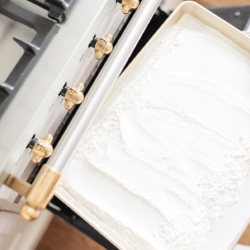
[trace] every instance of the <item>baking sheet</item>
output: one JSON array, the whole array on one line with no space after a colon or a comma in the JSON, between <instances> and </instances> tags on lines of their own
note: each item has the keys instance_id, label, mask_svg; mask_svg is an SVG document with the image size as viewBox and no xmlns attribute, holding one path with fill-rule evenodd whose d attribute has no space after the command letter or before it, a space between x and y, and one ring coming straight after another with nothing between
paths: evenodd
<instances>
[{"instance_id":1,"label":"baking sheet","mask_svg":"<svg viewBox=\"0 0 250 250\"><path fill-rule=\"evenodd\" d=\"M235 28L194 2L185 2L180 5L168 19L145 47L129 66L126 70L114 85L105 99L106 103L115 91L122 85L126 83L131 77L147 59L152 53L153 49L161 39L160 39L166 32L169 29L179 21L184 14L188 14L212 28L216 29L243 49L250 53L250 39ZM232 249L238 240L240 236L250 221L250 177L248 177L246 182L244 191L242 196L240 202L230 208L228 212L219 223L213 231L209 234L207 239L201 247L202 250L225 250ZM110 231L103 223L99 221L85 208L74 199L61 187L59 187L55 195L60 199L103 235L120 249L131 249L121 237L114 232ZM105 108L105 103L101 106ZM88 127L92 126L90 123ZM90 122L93 123L94 119Z\"/></svg>"}]
</instances>

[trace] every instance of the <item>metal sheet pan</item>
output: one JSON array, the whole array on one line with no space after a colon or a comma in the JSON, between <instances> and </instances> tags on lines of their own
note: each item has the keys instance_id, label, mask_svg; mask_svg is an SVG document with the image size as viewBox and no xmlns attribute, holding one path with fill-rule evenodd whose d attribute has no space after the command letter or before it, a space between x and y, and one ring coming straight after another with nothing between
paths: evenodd
<instances>
[{"instance_id":1,"label":"metal sheet pan","mask_svg":"<svg viewBox=\"0 0 250 250\"><path fill-rule=\"evenodd\" d=\"M185 2L178 7L167 21L162 26L150 41L126 70L114 85L110 83L109 90L109 95L105 94L106 97L104 102L104 95L96 95L93 93L99 89L96 85L88 100L89 101L96 103L91 111L82 106L81 109L82 115L92 116L87 125L87 121L84 122L84 128L82 132L86 131L86 127L90 127L93 121L93 117L96 110L100 110L109 99L118 87L119 87L131 78L131 76L150 55L152 51L166 31L179 21L182 16L187 13L209 26L217 30L245 50L250 53L250 38L218 17L199 5L192 2ZM250 220L250 177L248 177L243 194L239 203L231 207L227 214L223 218L212 232L209 234L207 239L201 247L202 250L225 250L232 249ZM112 232L101 222L96 219L86 208L81 205L74 199L61 187L59 187L55 195L60 199L108 239L120 249L131 249L121 237ZM62 167L62 163L57 163L55 158L49 163L59 169ZM74 128L73 124L69 132L74 133ZM69 145L68 150L72 150L73 145ZM59 151L56 157L60 157ZM62 161L66 162L65 157ZM82 120L78 120L78 122L82 122Z\"/></svg>"}]
</instances>

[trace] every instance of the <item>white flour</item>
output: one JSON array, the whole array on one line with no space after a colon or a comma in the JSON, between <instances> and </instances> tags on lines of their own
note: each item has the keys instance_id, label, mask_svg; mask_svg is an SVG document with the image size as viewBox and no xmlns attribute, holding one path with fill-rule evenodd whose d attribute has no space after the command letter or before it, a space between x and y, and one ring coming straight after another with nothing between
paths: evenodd
<instances>
[{"instance_id":1,"label":"white flour","mask_svg":"<svg viewBox=\"0 0 250 250\"><path fill-rule=\"evenodd\" d=\"M83 135L78 146L64 170L64 179L62 185L75 200L91 211L96 218L118 234L134 249L194 250L198 249L208 234L231 206L239 201L246 176L250 170L250 56L216 31L186 16L168 32L151 58L136 74L133 78L114 94L110 103L99 116L89 131Z\"/></svg>"}]
</instances>

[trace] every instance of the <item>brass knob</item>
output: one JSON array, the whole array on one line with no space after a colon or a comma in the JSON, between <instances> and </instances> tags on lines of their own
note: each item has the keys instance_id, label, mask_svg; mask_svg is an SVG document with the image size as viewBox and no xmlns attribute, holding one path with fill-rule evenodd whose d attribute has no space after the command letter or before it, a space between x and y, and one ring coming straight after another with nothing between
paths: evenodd
<instances>
[{"instance_id":1,"label":"brass knob","mask_svg":"<svg viewBox=\"0 0 250 250\"><path fill-rule=\"evenodd\" d=\"M107 55L111 53L113 49L113 46L111 42L113 38L114 37L110 34L108 34L103 37L105 38L98 38L100 39L95 38L91 41L90 46L93 47L94 47L95 53L95 57L96 59L100 59L105 55Z\"/></svg>"},{"instance_id":2,"label":"brass knob","mask_svg":"<svg viewBox=\"0 0 250 250\"><path fill-rule=\"evenodd\" d=\"M139 0L122 0L121 5L122 3L122 12L123 14L127 14L127 13L137 9L140 3Z\"/></svg>"},{"instance_id":3,"label":"brass knob","mask_svg":"<svg viewBox=\"0 0 250 250\"><path fill-rule=\"evenodd\" d=\"M24 204L20 211L20 214L25 220L30 221L36 220L39 216L40 215L40 211L28 205L30 204L27 203L25 204Z\"/></svg>"},{"instance_id":4,"label":"brass knob","mask_svg":"<svg viewBox=\"0 0 250 250\"><path fill-rule=\"evenodd\" d=\"M79 83L74 87L69 87L65 85L62 90L61 89L60 95L64 96L65 102L64 107L69 110L75 105L78 104L82 103L84 99L84 96L82 90L84 89L84 85L83 83Z\"/></svg>"},{"instance_id":5,"label":"brass knob","mask_svg":"<svg viewBox=\"0 0 250 250\"><path fill-rule=\"evenodd\" d=\"M39 139L33 138L32 139L29 144L28 147L31 148L34 154L33 158L32 156L32 160L34 163L38 163L44 158L48 158L53 152L53 148L51 144L53 140L53 136L49 134L47 134L43 139Z\"/></svg>"}]
</instances>

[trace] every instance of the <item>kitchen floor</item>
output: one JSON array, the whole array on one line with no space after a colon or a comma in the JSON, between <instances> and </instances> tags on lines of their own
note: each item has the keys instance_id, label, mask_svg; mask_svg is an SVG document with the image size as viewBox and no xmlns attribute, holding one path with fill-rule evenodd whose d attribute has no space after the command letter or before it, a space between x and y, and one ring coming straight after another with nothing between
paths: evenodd
<instances>
[{"instance_id":1,"label":"kitchen floor","mask_svg":"<svg viewBox=\"0 0 250 250\"><path fill-rule=\"evenodd\" d=\"M86 236L81 233L60 219L55 216L52 221L45 234L41 240L36 250L100 250L105 249L97 244ZM195 1L205 6L220 6L231 5L250 4L250 0L199 0ZM250 224L240 239L239 243L246 246L250 246ZM250 250L250 247L245 247L238 245L235 249L239 250L248 249Z\"/></svg>"}]
</instances>

